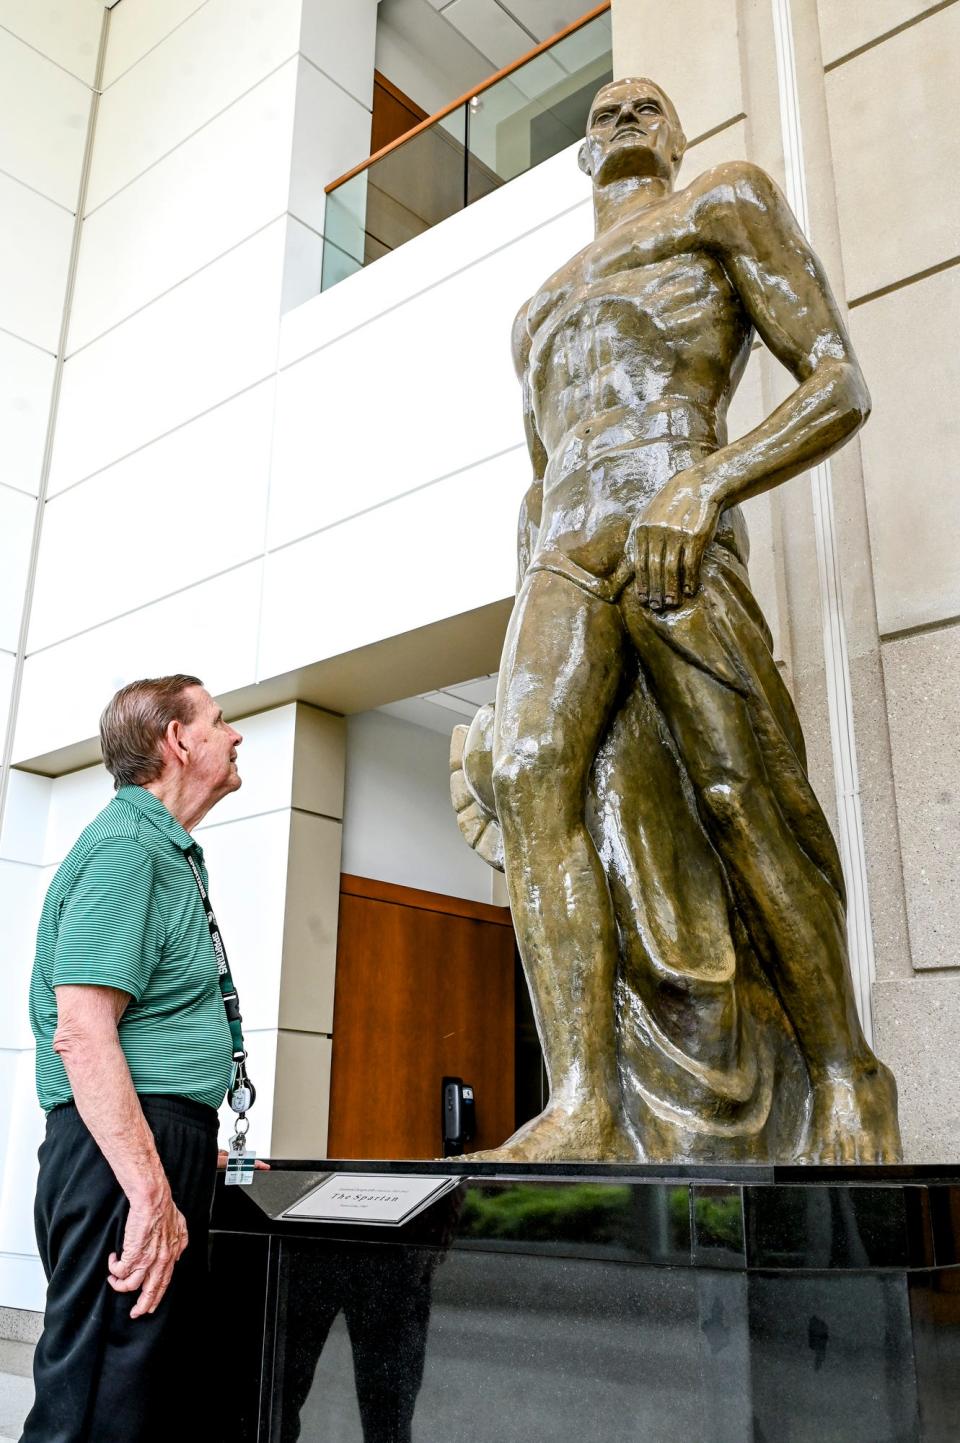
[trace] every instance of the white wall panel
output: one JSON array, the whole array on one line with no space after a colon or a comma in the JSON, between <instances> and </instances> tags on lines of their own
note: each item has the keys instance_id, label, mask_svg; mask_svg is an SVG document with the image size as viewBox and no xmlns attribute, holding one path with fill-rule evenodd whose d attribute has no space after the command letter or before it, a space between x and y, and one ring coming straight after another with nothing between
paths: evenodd
<instances>
[{"instance_id":1,"label":"white wall panel","mask_svg":"<svg viewBox=\"0 0 960 1443\"><path fill-rule=\"evenodd\" d=\"M12 1107L15 1090L18 1055L16 1050L5 1051L0 1048L0 1186L2 1186L3 1163L9 1156L9 1147Z\"/></svg>"},{"instance_id":2,"label":"white wall panel","mask_svg":"<svg viewBox=\"0 0 960 1443\"><path fill-rule=\"evenodd\" d=\"M89 87L4 30L0 29L0 88L6 117L17 116L18 122L0 125L0 169L72 211L76 205L91 97Z\"/></svg>"},{"instance_id":3,"label":"white wall panel","mask_svg":"<svg viewBox=\"0 0 960 1443\"><path fill-rule=\"evenodd\" d=\"M87 200L88 211L92 210L212 119L298 51L300 0L273 0L266 6L259 0L210 0L104 92L98 115L97 134Z\"/></svg>"},{"instance_id":4,"label":"white wall panel","mask_svg":"<svg viewBox=\"0 0 960 1443\"><path fill-rule=\"evenodd\" d=\"M529 465L524 447L271 554L267 559L259 675L269 676L464 612L510 595L514 586L516 519L521 498L529 483Z\"/></svg>"},{"instance_id":5,"label":"white wall panel","mask_svg":"<svg viewBox=\"0 0 960 1443\"><path fill-rule=\"evenodd\" d=\"M272 373L275 363L280 291L285 240L285 221L278 221L71 358L65 363L50 484L50 495L122 457Z\"/></svg>"},{"instance_id":6,"label":"white wall panel","mask_svg":"<svg viewBox=\"0 0 960 1443\"><path fill-rule=\"evenodd\" d=\"M576 146L572 146L453 216L349 278L285 318L282 329L280 364L284 366L440 281L573 207L581 206L577 245L583 245L592 235L589 182L577 168Z\"/></svg>"},{"instance_id":7,"label":"white wall panel","mask_svg":"<svg viewBox=\"0 0 960 1443\"><path fill-rule=\"evenodd\" d=\"M15 666L15 657L13 653L0 651L0 747L5 746L9 713L9 709Z\"/></svg>"},{"instance_id":8,"label":"white wall panel","mask_svg":"<svg viewBox=\"0 0 960 1443\"><path fill-rule=\"evenodd\" d=\"M210 890L231 963L231 969L240 995L244 1024L252 1029L276 1026L278 1020L290 821L289 810L220 825L216 810L210 814L210 825L195 829L210 873Z\"/></svg>"},{"instance_id":9,"label":"white wall panel","mask_svg":"<svg viewBox=\"0 0 960 1443\"><path fill-rule=\"evenodd\" d=\"M97 734L100 712L115 690L135 678L184 671L202 676L212 693L234 690L253 681L262 562L257 561L27 658L13 756L14 763Z\"/></svg>"},{"instance_id":10,"label":"white wall panel","mask_svg":"<svg viewBox=\"0 0 960 1443\"><path fill-rule=\"evenodd\" d=\"M301 50L312 62L357 99L369 111L372 104L373 71L377 21L377 0L351 0L348 6L341 0L302 0Z\"/></svg>"},{"instance_id":11,"label":"white wall panel","mask_svg":"<svg viewBox=\"0 0 960 1443\"><path fill-rule=\"evenodd\" d=\"M119 76L139 61L208 0L124 0L111 12L107 51L105 59L103 82L105 89L113 84Z\"/></svg>"},{"instance_id":12,"label":"white wall panel","mask_svg":"<svg viewBox=\"0 0 960 1443\"><path fill-rule=\"evenodd\" d=\"M38 492L55 364L54 356L0 331L0 432L3 438L3 457L0 478L6 484L35 496Z\"/></svg>"},{"instance_id":13,"label":"white wall panel","mask_svg":"<svg viewBox=\"0 0 960 1443\"><path fill-rule=\"evenodd\" d=\"M322 231L325 201L324 186L350 169L370 152L371 112L307 61L300 59L298 69L295 133L290 182L290 210L316 230Z\"/></svg>"},{"instance_id":14,"label":"white wall panel","mask_svg":"<svg viewBox=\"0 0 960 1443\"><path fill-rule=\"evenodd\" d=\"M53 784L51 779L11 769L0 837L0 859L43 865L46 861L45 846Z\"/></svg>"},{"instance_id":15,"label":"white wall panel","mask_svg":"<svg viewBox=\"0 0 960 1443\"><path fill-rule=\"evenodd\" d=\"M14 1255L25 1263L35 1258L35 1236L33 1222L33 1206L37 1168L37 1150L43 1138L45 1120L36 1098L34 1055L32 1049L17 1054L13 1086L7 1152L3 1159L2 1183L0 1187L0 1254ZM32 1300L28 1301L8 1292L0 1293L6 1306L42 1308L42 1289L39 1302L35 1295L36 1277L31 1277L32 1269L24 1266L21 1285Z\"/></svg>"},{"instance_id":16,"label":"white wall panel","mask_svg":"<svg viewBox=\"0 0 960 1443\"><path fill-rule=\"evenodd\" d=\"M53 780L45 845L45 861L52 872L59 866L83 830L110 801L114 793L113 780L102 765L96 765ZM103 705L110 698L105 695Z\"/></svg>"},{"instance_id":17,"label":"white wall panel","mask_svg":"<svg viewBox=\"0 0 960 1443\"><path fill-rule=\"evenodd\" d=\"M21 618L37 503L33 498L0 484L0 650L17 651Z\"/></svg>"},{"instance_id":18,"label":"white wall panel","mask_svg":"<svg viewBox=\"0 0 960 1443\"><path fill-rule=\"evenodd\" d=\"M323 238L318 232L303 224L293 216L287 218L286 243L281 308L284 314L311 299L319 292L321 281L323 253Z\"/></svg>"},{"instance_id":19,"label":"white wall panel","mask_svg":"<svg viewBox=\"0 0 960 1443\"><path fill-rule=\"evenodd\" d=\"M387 313L281 373L279 380L274 466L270 500L269 545L273 547L490 456L522 441L522 411L508 343L516 309L580 243L582 215L574 210ZM339 424L331 426L329 412L315 398L336 397Z\"/></svg>"},{"instance_id":20,"label":"white wall panel","mask_svg":"<svg viewBox=\"0 0 960 1443\"><path fill-rule=\"evenodd\" d=\"M42 1312L45 1304L45 1281L39 1258L35 1253L29 1256L0 1257L0 1296L4 1301L3 1305L35 1312ZM31 1174L26 1182L18 1173L18 1186L33 1187L36 1173L36 1164L34 1160ZM9 1165L11 1169L18 1167L17 1160L11 1159Z\"/></svg>"},{"instance_id":21,"label":"white wall panel","mask_svg":"<svg viewBox=\"0 0 960 1443\"><path fill-rule=\"evenodd\" d=\"M272 378L237 398L231 400L47 502L31 616L29 650L35 651L255 557L262 551L269 471L274 382Z\"/></svg>"},{"instance_id":22,"label":"white wall panel","mask_svg":"<svg viewBox=\"0 0 960 1443\"><path fill-rule=\"evenodd\" d=\"M0 327L52 353L57 351L74 221L72 216L49 200L4 175L0 175L0 214L4 218L0 230Z\"/></svg>"},{"instance_id":23,"label":"white wall panel","mask_svg":"<svg viewBox=\"0 0 960 1443\"><path fill-rule=\"evenodd\" d=\"M103 13L100 4L82 3L78 0L54 5L37 0L0 0L0 25L70 72L86 84L92 86L95 79L96 64Z\"/></svg>"},{"instance_id":24,"label":"white wall panel","mask_svg":"<svg viewBox=\"0 0 960 1443\"><path fill-rule=\"evenodd\" d=\"M0 1048L29 1048L33 1042L28 1013L29 984L35 952L37 926L47 886L50 878L46 869L33 865L0 859L0 915L3 919L2 938L0 942L0 967L3 977L4 1004L0 1009Z\"/></svg>"},{"instance_id":25,"label":"white wall panel","mask_svg":"<svg viewBox=\"0 0 960 1443\"><path fill-rule=\"evenodd\" d=\"M342 868L344 872L488 903L491 899L491 869L463 842L449 796L449 737L374 710L347 719L347 755Z\"/></svg>"},{"instance_id":26,"label":"white wall panel","mask_svg":"<svg viewBox=\"0 0 960 1443\"><path fill-rule=\"evenodd\" d=\"M113 796L113 780L100 764L52 780L13 770L0 845L0 857L58 865L84 828ZM221 801L209 815L208 825L232 823L267 812L290 808L297 704L293 703L233 722L244 738L239 756L243 787ZM42 821L31 826L31 819L40 816Z\"/></svg>"},{"instance_id":27,"label":"white wall panel","mask_svg":"<svg viewBox=\"0 0 960 1443\"><path fill-rule=\"evenodd\" d=\"M89 216L83 228L68 347L68 355L287 211L297 67L295 58Z\"/></svg>"}]
</instances>

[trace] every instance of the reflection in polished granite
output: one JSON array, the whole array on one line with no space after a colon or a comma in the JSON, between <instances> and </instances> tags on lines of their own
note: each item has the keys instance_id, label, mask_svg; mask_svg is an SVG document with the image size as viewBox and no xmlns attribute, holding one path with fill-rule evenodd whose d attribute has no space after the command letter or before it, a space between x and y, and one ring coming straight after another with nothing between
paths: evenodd
<instances>
[{"instance_id":1,"label":"reflection in polished granite","mask_svg":"<svg viewBox=\"0 0 960 1443\"><path fill-rule=\"evenodd\" d=\"M262 1358L262 1383L235 1395L227 1437L265 1443L581 1443L910 1443L951 1443L960 1438L960 1168L895 1179L896 1169L816 1169L780 1182L763 1169L572 1168L476 1175L400 1229L287 1223L278 1216L331 1170L390 1172L389 1164L282 1165L248 1189L220 1190L214 1217L213 1268L223 1298L243 1271L243 1317L232 1321ZM469 1173L467 1167L416 1165L408 1170Z\"/></svg>"},{"instance_id":2,"label":"reflection in polished granite","mask_svg":"<svg viewBox=\"0 0 960 1443\"><path fill-rule=\"evenodd\" d=\"M409 1438L463 1440L485 1437L528 1440L547 1435L558 1443L578 1443L591 1438L627 1443L644 1436L677 1443L710 1436L703 1379L732 1340L726 1320L738 1315L710 1286L704 1294L697 1275L580 1260L558 1266L555 1259L450 1252L432 1275L432 1308L429 1273L413 1280L415 1302L397 1307L407 1277L394 1275L395 1259L383 1259L381 1277L388 1278L385 1294L368 1286L369 1272L381 1261L361 1253L345 1260L357 1289L353 1316L346 1316L357 1380L354 1398L344 1343L320 1360L301 1415L301 1434L287 1427L287 1413L296 1398L285 1386L281 1389L281 1439L356 1439L358 1443L398 1443ZM303 1323L313 1309L310 1292L329 1300L330 1261L319 1244L293 1244L288 1266L299 1274L304 1312L288 1312L288 1355L311 1368L315 1355ZM366 1405L374 1425L361 1433L358 1421ZM370 1385L370 1371L379 1362L386 1374ZM421 1388L418 1370L425 1352L426 1364ZM408 1429L416 1402L416 1433Z\"/></svg>"}]
</instances>

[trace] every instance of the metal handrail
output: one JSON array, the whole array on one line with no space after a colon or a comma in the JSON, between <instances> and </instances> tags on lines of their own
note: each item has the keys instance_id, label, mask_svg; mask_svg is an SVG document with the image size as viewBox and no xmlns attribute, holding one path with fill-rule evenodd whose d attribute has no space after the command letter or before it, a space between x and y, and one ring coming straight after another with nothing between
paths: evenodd
<instances>
[{"instance_id":1,"label":"metal handrail","mask_svg":"<svg viewBox=\"0 0 960 1443\"><path fill-rule=\"evenodd\" d=\"M520 68L528 62L609 10L612 0L604 0L600 4L508 65L487 78L482 82L383 147L338 178L325 186L324 191L328 194L362 172L371 165L447 116Z\"/></svg>"}]
</instances>

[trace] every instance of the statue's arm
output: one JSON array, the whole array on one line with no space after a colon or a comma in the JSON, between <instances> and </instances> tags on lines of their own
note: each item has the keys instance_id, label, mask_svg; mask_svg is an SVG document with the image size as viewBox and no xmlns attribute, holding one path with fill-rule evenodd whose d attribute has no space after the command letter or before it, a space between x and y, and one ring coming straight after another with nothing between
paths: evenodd
<instances>
[{"instance_id":1,"label":"statue's arm","mask_svg":"<svg viewBox=\"0 0 960 1443\"><path fill-rule=\"evenodd\" d=\"M829 456L856 432L870 413L870 396L825 274L779 189L765 173L752 165L733 166L733 200L718 207L717 250L760 337L799 383L797 388L759 427L714 454L703 468L710 492L721 509L777 485Z\"/></svg>"},{"instance_id":2,"label":"statue's arm","mask_svg":"<svg viewBox=\"0 0 960 1443\"><path fill-rule=\"evenodd\" d=\"M514 364L522 388L524 427L534 477L522 500L518 522L517 553L518 557L517 586L518 592L535 550L541 520L544 476L547 463L547 454L537 429L532 400L532 392L528 368L530 347L530 339L526 324L527 310L526 304L518 314L513 326L512 349Z\"/></svg>"},{"instance_id":3,"label":"statue's arm","mask_svg":"<svg viewBox=\"0 0 960 1443\"><path fill-rule=\"evenodd\" d=\"M766 174L752 165L737 163L710 172L695 217L694 241L710 249L722 263L760 337L797 380L798 388L755 429L674 476L635 519L626 545L640 601L654 608L675 606L698 590L702 560L724 509L771 488L826 458L855 432L870 413L867 389L824 273L779 190Z\"/></svg>"}]
</instances>

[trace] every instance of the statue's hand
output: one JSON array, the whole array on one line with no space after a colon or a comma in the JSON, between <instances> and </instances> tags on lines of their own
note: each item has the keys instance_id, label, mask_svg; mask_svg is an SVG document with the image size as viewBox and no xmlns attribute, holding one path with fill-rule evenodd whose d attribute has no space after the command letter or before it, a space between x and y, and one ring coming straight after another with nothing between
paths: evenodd
<instances>
[{"instance_id":1,"label":"statue's hand","mask_svg":"<svg viewBox=\"0 0 960 1443\"><path fill-rule=\"evenodd\" d=\"M627 553L635 572L635 583L640 601L654 610L679 606L684 596L693 596L698 589L703 555L715 532L721 509L712 497L703 479L693 468L673 477L634 520L627 542Z\"/></svg>"}]
</instances>

